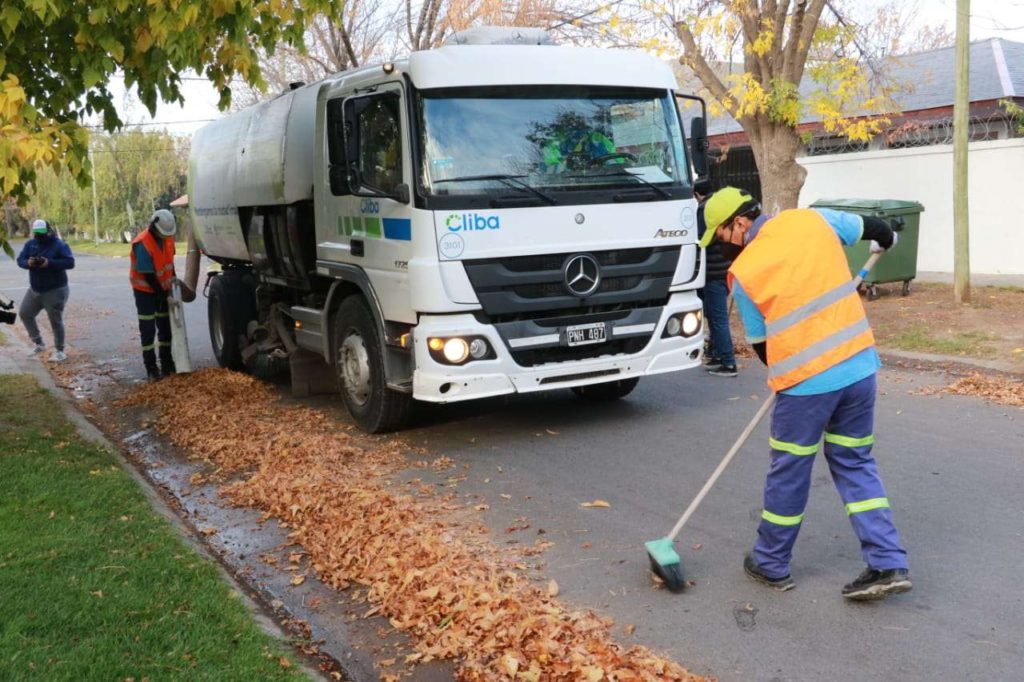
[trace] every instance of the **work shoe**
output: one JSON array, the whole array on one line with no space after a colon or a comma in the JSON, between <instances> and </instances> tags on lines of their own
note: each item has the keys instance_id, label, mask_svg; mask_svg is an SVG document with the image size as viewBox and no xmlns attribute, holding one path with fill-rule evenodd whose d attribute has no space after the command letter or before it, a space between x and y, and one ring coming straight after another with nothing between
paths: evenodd
<instances>
[{"instance_id":1,"label":"work shoe","mask_svg":"<svg viewBox=\"0 0 1024 682\"><path fill-rule=\"evenodd\" d=\"M704 368L710 368L719 366L722 364L720 359L716 357L708 355L705 355L703 362Z\"/></svg>"},{"instance_id":2,"label":"work shoe","mask_svg":"<svg viewBox=\"0 0 1024 682\"><path fill-rule=\"evenodd\" d=\"M154 366L146 366L147 379L151 382L159 381L163 377L158 368Z\"/></svg>"},{"instance_id":3,"label":"work shoe","mask_svg":"<svg viewBox=\"0 0 1024 682\"><path fill-rule=\"evenodd\" d=\"M65 352L61 350L55 350L49 357L49 361L57 363L62 362L66 360L67 356Z\"/></svg>"},{"instance_id":4,"label":"work shoe","mask_svg":"<svg viewBox=\"0 0 1024 682\"><path fill-rule=\"evenodd\" d=\"M45 345L40 343L35 343L29 353L30 357L38 355L43 353L46 349Z\"/></svg>"},{"instance_id":5,"label":"work shoe","mask_svg":"<svg viewBox=\"0 0 1024 682\"><path fill-rule=\"evenodd\" d=\"M708 368L707 371L710 375L725 377L736 377L738 373L736 364L730 365L719 364L718 366Z\"/></svg>"},{"instance_id":6,"label":"work shoe","mask_svg":"<svg viewBox=\"0 0 1024 682\"><path fill-rule=\"evenodd\" d=\"M749 553L745 555L743 566L745 573L753 580L781 592L787 591L794 588L795 584L790 575L779 578L772 578L764 574L756 563L752 555Z\"/></svg>"},{"instance_id":7,"label":"work shoe","mask_svg":"<svg viewBox=\"0 0 1024 682\"><path fill-rule=\"evenodd\" d=\"M878 600L886 598L890 595L906 592L912 589L912 584L909 578L908 569L896 569L878 570L867 568L853 581L842 588L842 595L846 598L853 600Z\"/></svg>"},{"instance_id":8,"label":"work shoe","mask_svg":"<svg viewBox=\"0 0 1024 682\"><path fill-rule=\"evenodd\" d=\"M165 378L176 374L176 368L173 361L161 363L161 376Z\"/></svg>"}]
</instances>

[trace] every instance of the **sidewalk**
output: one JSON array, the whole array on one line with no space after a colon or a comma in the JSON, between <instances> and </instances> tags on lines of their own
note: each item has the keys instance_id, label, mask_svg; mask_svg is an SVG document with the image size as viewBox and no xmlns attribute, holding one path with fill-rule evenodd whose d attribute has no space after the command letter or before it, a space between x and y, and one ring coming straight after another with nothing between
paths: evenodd
<instances>
[{"instance_id":1,"label":"sidewalk","mask_svg":"<svg viewBox=\"0 0 1024 682\"><path fill-rule=\"evenodd\" d=\"M1011 286L1024 288L1024 274L1012 275L1013 274L1003 275L975 274L971 273L971 286L997 286L1002 287ZM943 272L918 272L916 280L922 282L953 284L953 273Z\"/></svg>"}]
</instances>

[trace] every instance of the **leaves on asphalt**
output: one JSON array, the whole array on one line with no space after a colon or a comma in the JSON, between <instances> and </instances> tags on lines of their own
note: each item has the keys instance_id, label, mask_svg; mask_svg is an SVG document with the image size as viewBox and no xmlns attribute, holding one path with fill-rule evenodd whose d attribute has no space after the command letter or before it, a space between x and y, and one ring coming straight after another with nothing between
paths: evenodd
<instances>
[{"instance_id":1,"label":"leaves on asphalt","mask_svg":"<svg viewBox=\"0 0 1024 682\"><path fill-rule=\"evenodd\" d=\"M203 370L141 387L122 404L146 405L157 413L156 429L195 458L207 461L224 484L220 493L235 504L256 509L290 530L289 540L302 546L304 559L324 584L341 590L353 585L371 605L365 616L380 614L414 638L416 651L408 664L448 658L457 662L459 680L700 680L677 664L639 646L626 647L611 640L611 621L587 610L573 610L557 600L558 585L551 580L544 590L527 576L523 557L539 554L554 544L542 539L518 550L498 548L474 513L447 488L438 493L417 483L403 483L396 473L417 465L407 457L411 449L396 439L359 439L317 410L280 404L271 389L253 378L224 370ZM583 506L610 507L602 499Z\"/></svg>"},{"instance_id":2,"label":"leaves on asphalt","mask_svg":"<svg viewBox=\"0 0 1024 682\"><path fill-rule=\"evenodd\" d=\"M1000 404L1019 407L1024 407L1024 382L1009 378L997 376L984 376L980 374L973 374L958 379L946 387L928 388L920 392L927 394L933 394L941 392L978 397Z\"/></svg>"}]
</instances>

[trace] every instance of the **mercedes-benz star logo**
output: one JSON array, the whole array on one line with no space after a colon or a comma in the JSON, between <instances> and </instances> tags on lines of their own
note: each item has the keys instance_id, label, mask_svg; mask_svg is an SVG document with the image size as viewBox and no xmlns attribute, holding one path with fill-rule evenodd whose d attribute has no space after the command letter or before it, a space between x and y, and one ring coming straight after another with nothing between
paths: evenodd
<instances>
[{"instance_id":1,"label":"mercedes-benz star logo","mask_svg":"<svg viewBox=\"0 0 1024 682\"><path fill-rule=\"evenodd\" d=\"M579 254L569 258L564 267L564 281L569 292L576 296L583 298L593 294L597 289L600 283L600 268L597 262L592 256L585 254Z\"/></svg>"}]
</instances>

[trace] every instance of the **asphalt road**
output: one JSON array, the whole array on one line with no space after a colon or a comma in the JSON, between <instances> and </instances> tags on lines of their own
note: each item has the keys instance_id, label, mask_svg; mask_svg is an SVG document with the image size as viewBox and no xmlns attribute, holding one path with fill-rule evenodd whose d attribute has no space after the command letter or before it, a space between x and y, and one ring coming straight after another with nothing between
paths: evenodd
<instances>
[{"instance_id":1,"label":"asphalt road","mask_svg":"<svg viewBox=\"0 0 1024 682\"><path fill-rule=\"evenodd\" d=\"M766 395L763 370L749 365L736 379L713 378L698 370L645 380L625 402L592 407L563 390L546 395L421 409L416 426L402 436L469 467L457 490L490 503L485 516L497 543L551 540L556 544L544 554L546 575L560 583L561 597L573 605L591 607L615 619L619 640L649 645L692 669L725 680L1014 680L1024 678L1024 593L1019 572L1024 560L1024 411L965 398L918 395L918 388L943 381L939 374L883 370L880 376L876 454L910 558L914 591L876 604L851 604L840 598L839 588L863 569L858 547L824 464L819 462L793 568L797 589L780 595L752 582L742 574L741 558L753 541L767 461L767 425L763 423L682 534L679 546L692 587L681 596L652 588L642 542L665 535ZM91 364L121 382L142 379L126 260L81 256L73 278L68 314L70 347L91 357ZM196 366L213 364L201 297L189 310L190 345ZM23 270L1 267L0 292L19 299L27 278ZM609 501L609 509L585 509L579 503L598 499ZM317 405L337 405L320 397Z\"/></svg>"}]
</instances>

